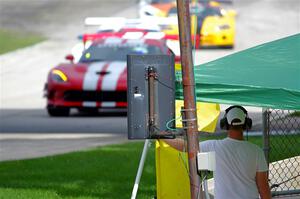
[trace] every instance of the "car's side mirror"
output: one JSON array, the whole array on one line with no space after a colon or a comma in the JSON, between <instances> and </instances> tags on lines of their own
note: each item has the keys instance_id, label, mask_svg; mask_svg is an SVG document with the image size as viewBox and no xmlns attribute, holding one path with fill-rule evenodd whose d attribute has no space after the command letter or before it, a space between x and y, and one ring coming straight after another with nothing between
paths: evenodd
<instances>
[{"instance_id":1,"label":"car's side mirror","mask_svg":"<svg viewBox=\"0 0 300 199\"><path fill-rule=\"evenodd\" d=\"M74 62L74 56L70 54L68 55L66 55L65 59L68 60L72 63Z\"/></svg>"}]
</instances>

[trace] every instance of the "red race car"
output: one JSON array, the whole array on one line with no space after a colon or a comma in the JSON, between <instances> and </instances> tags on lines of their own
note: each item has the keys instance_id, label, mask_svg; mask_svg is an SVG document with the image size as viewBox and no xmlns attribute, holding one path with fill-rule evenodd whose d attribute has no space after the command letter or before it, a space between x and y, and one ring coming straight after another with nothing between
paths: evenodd
<instances>
[{"instance_id":1,"label":"red race car","mask_svg":"<svg viewBox=\"0 0 300 199\"><path fill-rule=\"evenodd\" d=\"M66 58L71 63L62 63L50 70L45 88L45 95L47 99L47 111L50 116L68 116L71 108L77 108L80 110L93 110L112 109L126 112L127 104L127 77L126 60L128 54L172 54L172 52L166 45L165 40L143 39L126 39L118 37L108 37L93 40L91 45L87 49L83 51L82 55L78 62L74 64L74 57L71 55L67 55Z\"/></svg>"}]
</instances>

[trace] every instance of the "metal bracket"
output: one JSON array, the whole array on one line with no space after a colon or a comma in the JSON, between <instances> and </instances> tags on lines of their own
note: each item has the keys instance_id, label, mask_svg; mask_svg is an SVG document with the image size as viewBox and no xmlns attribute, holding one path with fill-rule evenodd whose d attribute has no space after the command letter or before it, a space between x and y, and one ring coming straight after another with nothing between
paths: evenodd
<instances>
[{"instance_id":1,"label":"metal bracket","mask_svg":"<svg viewBox=\"0 0 300 199\"><path fill-rule=\"evenodd\" d=\"M153 77L155 80L158 79L157 69L155 67L151 66L149 66L149 67L144 70L146 70L145 73L145 79L147 80L151 77Z\"/></svg>"},{"instance_id":2,"label":"metal bracket","mask_svg":"<svg viewBox=\"0 0 300 199\"><path fill-rule=\"evenodd\" d=\"M198 119L194 118L190 118L192 119L182 119L183 123L184 122L196 121Z\"/></svg>"},{"instance_id":3,"label":"metal bracket","mask_svg":"<svg viewBox=\"0 0 300 199\"><path fill-rule=\"evenodd\" d=\"M186 119L186 112L194 112L197 110L195 109L184 109L184 107L181 107L182 123L183 127L181 128L186 129L188 129L187 124L188 122L197 121L197 118L194 118ZM190 128L196 128L196 126L190 126Z\"/></svg>"},{"instance_id":4,"label":"metal bracket","mask_svg":"<svg viewBox=\"0 0 300 199\"><path fill-rule=\"evenodd\" d=\"M184 109L184 107L182 107L181 110L181 112L189 112L196 111L196 109L191 109L193 108L188 109Z\"/></svg>"},{"instance_id":5,"label":"metal bracket","mask_svg":"<svg viewBox=\"0 0 300 199\"><path fill-rule=\"evenodd\" d=\"M151 135L151 139L174 139L177 137L175 136L180 136L184 135L185 130L183 129L176 129L176 131L162 131L156 134Z\"/></svg>"}]
</instances>

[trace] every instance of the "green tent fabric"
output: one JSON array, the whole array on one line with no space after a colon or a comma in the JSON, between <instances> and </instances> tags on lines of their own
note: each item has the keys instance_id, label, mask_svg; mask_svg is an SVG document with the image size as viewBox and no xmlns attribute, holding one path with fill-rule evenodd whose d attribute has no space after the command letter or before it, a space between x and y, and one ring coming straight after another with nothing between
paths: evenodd
<instances>
[{"instance_id":1,"label":"green tent fabric","mask_svg":"<svg viewBox=\"0 0 300 199\"><path fill-rule=\"evenodd\" d=\"M290 110L300 110L300 34L296 34L288 37L267 43L221 58L211 62L194 67L196 90L196 95L197 101L209 102L227 104L234 104ZM183 92L180 72L176 74L176 95L177 99L183 99Z\"/></svg>"}]
</instances>

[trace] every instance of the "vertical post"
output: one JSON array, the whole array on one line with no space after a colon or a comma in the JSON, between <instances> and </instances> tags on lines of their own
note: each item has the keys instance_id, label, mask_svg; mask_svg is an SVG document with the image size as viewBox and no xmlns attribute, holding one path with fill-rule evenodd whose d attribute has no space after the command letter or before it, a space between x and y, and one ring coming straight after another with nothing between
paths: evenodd
<instances>
[{"instance_id":1,"label":"vertical post","mask_svg":"<svg viewBox=\"0 0 300 199\"><path fill-rule=\"evenodd\" d=\"M269 138L270 140L269 131L269 110L265 108L263 108L262 111L262 118L263 134L263 149L267 163L269 164L269 153L270 147Z\"/></svg>"},{"instance_id":2,"label":"vertical post","mask_svg":"<svg viewBox=\"0 0 300 199\"><path fill-rule=\"evenodd\" d=\"M196 160L197 152L200 151L199 148L197 126L196 101L195 103L195 88L192 55L191 32L189 0L177 0L178 20L179 31L180 41L180 45L181 61L183 86L184 102L184 106L186 126L187 140L187 146L189 169L190 185L191 199L197 199L200 195L201 199L203 195L198 174L197 175Z\"/></svg>"},{"instance_id":3,"label":"vertical post","mask_svg":"<svg viewBox=\"0 0 300 199\"><path fill-rule=\"evenodd\" d=\"M149 101L149 130L150 134L154 133L154 126L156 125L155 122L155 100L156 98L154 88L154 81L156 77L156 72L154 67L149 67L147 73L148 71L148 77Z\"/></svg>"}]
</instances>

